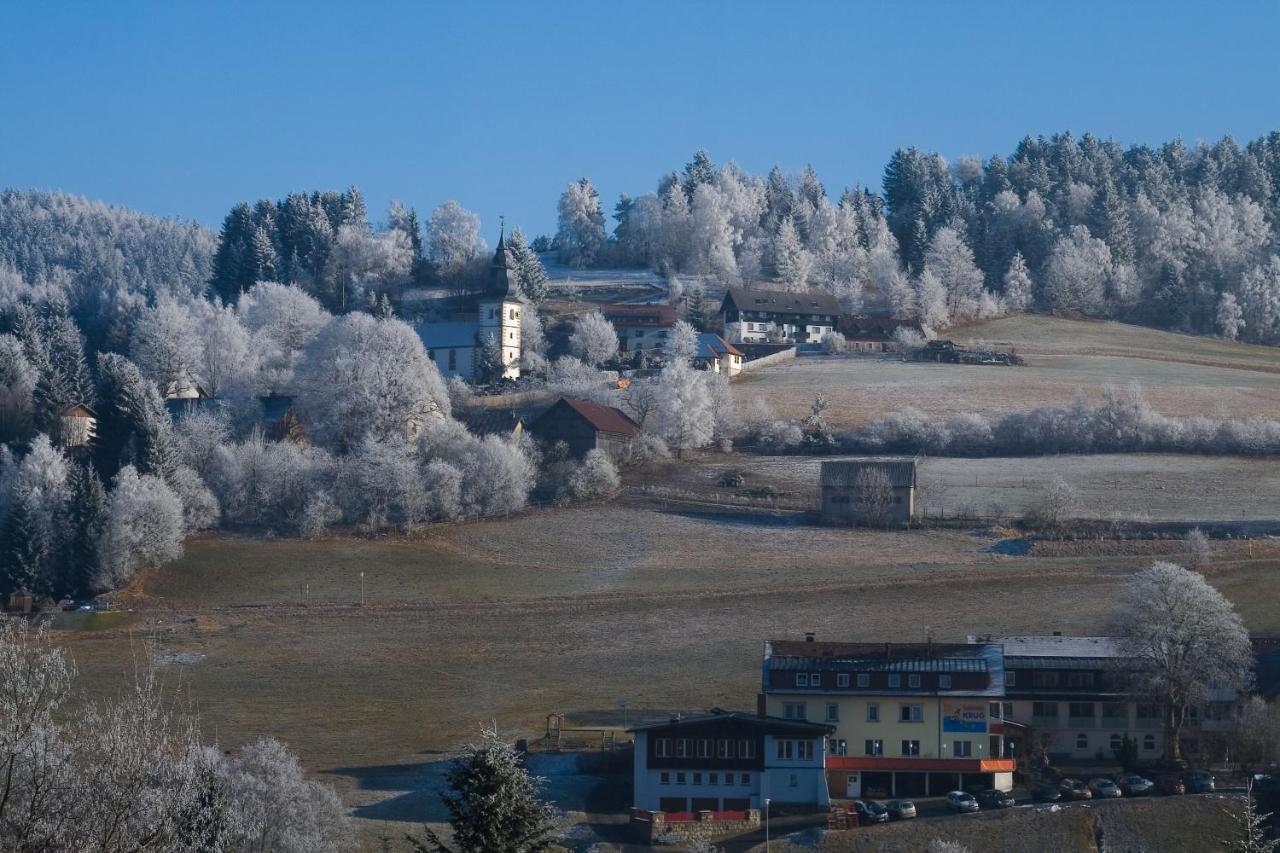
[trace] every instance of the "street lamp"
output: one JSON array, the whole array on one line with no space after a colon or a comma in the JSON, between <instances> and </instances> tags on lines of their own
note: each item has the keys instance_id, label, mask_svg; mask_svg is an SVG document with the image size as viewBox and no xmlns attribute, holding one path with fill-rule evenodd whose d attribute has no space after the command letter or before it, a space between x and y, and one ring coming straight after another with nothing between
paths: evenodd
<instances>
[{"instance_id":1,"label":"street lamp","mask_svg":"<svg viewBox=\"0 0 1280 853\"><path fill-rule=\"evenodd\" d=\"M770 848L769 835L769 808L771 800L769 798L765 798L764 803L765 818L766 844L765 853L768 853Z\"/></svg>"}]
</instances>

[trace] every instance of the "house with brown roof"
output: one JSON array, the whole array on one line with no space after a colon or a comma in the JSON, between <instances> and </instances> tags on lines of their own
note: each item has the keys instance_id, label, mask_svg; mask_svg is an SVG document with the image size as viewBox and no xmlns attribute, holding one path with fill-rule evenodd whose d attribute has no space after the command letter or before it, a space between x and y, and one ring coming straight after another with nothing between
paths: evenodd
<instances>
[{"instance_id":1,"label":"house with brown roof","mask_svg":"<svg viewBox=\"0 0 1280 853\"><path fill-rule=\"evenodd\" d=\"M834 295L819 291L796 292L730 287L726 292L720 311L726 338L735 343L775 342L816 343L828 332L833 331L842 310Z\"/></svg>"},{"instance_id":2,"label":"house with brown roof","mask_svg":"<svg viewBox=\"0 0 1280 853\"><path fill-rule=\"evenodd\" d=\"M917 321L886 318L845 316L838 320L836 330L843 335L848 343L848 350L852 352L888 352L900 349L895 337L899 329L916 332L923 337L923 329Z\"/></svg>"},{"instance_id":3,"label":"house with brown roof","mask_svg":"<svg viewBox=\"0 0 1280 853\"><path fill-rule=\"evenodd\" d=\"M669 305L647 304L643 305L605 305L600 308L601 313L613 326L618 336L620 352L625 355L640 351L662 351L666 346L670 331L677 318L675 309Z\"/></svg>"},{"instance_id":4,"label":"house with brown roof","mask_svg":"<svg viewBox=\"0 0 1280 853\"><path fill-rule=\"evenodd\" d=\"M629 456L633 442L640 432L639 425L619 409L582 400L560 398L557 402L531 422L528 427L530 434L547 445L563 442L567 445L569 453L573 458L582 458L592 449L603 450L616 460L623 460Z\"/></svg>"},{"instance_id":5,"label":"house with brown roof","mask_svg":"<svg viewBox=\"0 0 1280 853\"><path fill-rule=\"evenodd\" d=\"M719 335L707 332L698 334L698 349L691 362L696 366L717 373L722 373L731 378L741 373L744 358L743 353Z\"/></svg>"}]
</instances>

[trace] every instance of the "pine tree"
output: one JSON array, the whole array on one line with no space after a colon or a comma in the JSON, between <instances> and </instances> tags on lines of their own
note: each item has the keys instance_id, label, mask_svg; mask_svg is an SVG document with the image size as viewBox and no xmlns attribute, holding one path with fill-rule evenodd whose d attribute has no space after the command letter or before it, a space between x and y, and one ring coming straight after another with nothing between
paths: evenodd
<instances>
[{"instance_id":1,"label":"pine tree","mask_svg":"<svg viewBox=\"0 0 1280 853\"><path fill-rule=\"evenodd\" d=\"M506 243L508 255L508 264L523 295L535 305L540 304L546 299L548 277L537 254L528 247L522 230L517 227L512 233L510 238Z\"/></svg>"},{"instance_id":2,"label":"pine tree","mask_svg":"<svg viewBox=\"0 0 1280 853\"><path fill-rule=\"evenodd\" d=\"M107 496L101 480L93 468L83 464L72 464L68 478L69 495L65 510L64 541L60 556L59 587L55 594L79 597L93 593L100 569L99 544L108 524L108 509Z\"/></svg>"},{"instance_id":3,"label":"pine tree","mask_svg":"<svg viewBox=\"0 0 1280 853\"><path fill-rule=\"evenodd\" d=\"M47 569L50 553L49 530L42 520L38 503L39 495L30 491L19 491L11 498L3 529L0 533L0 584L4 584L0 592L26 591L36 593L45 592L48 586Z\"/></svg>"},{"instance_id":4,"label":"pine tree","mask_svg":"<svg viewBox=\"0 0 1280 853\"><path fill-rule=\"evenodd\" d=\"M682 188L687 198L691 204L698 186L709 183L715 178L715 167L705 149L699 149L695 154L693 160L685 166Z\"/></svg>"},{"instance_id":5,"label":"pine tree","mask_svg":"<svg viewBox=\"0 0 1280 853\"><path fill-rule=\"evenodd\" d=\"M213 293L229 304L234 304L242 292L250 288L255 283L256 271L253 254L253 239L256 228L252 211L247 203L242 202L235 205L225 219L220 233L218 249L215 253L210 287Z\"/></svg>"},{"instance_id":6,"label":"pine tree","mask_svg":"<svg viewBox=\"0 0 1280 853\"><path fill-rule=\"evenodd\" d=\"M791 217L784 219L774 240L773 247L774 263L778 278L790 289L795 290L803 289L806 285L812 266L811 258L803 246L798 232Z\"/></svg>"},{"instance_id":7,"label":"pine tree","mask_svg":"<svg viewBox=\"0 0 1280 853\"><path fill-rule=\"evenodd\" d=\"M154 384L146 380L131 361L115 353L99 353L100 400L95 453L98 470L108 478L125 464L133 464L140 473L156 475L170 483L179 466L178 451L172 429L172 423Z\"/></svg>"},{"instance_id":8,"label":"pine tree","mask_svg":"<svg viewBox=\"0 0 1280 853\"><path fill-rule=\"evenodd\" d=\"M1014 310L1025 310L1031 305L1033 298L1033 284L1025 261L1019 251L1014 256L1004 277L1004 295L1007 306Z\"/></svg>"},{"instance_id":9,"label":"pine tree","mask_svg":"<svg viewBox=\"0 0 1280 853\"><path fill-rule=\"evenodd\" d=\"M700 280L694 279L685 290L685 314L688 321L694 328L700 331L704 331L706 327L706 320L707 308L704 289Z\"/></svg>"},{"instance_id":10,"label":"pine tree","mask_svg":"<svg viewBox=\"0 0 1280 853\"><path fill-rule=\"evenodd\" d=\"M555 849L549 837L553 832L553 808L536 796L541 780L531 775L513 749L502 741L495 730L485 729L480 744L470 747L468 753L455 761L445 776L450 792L440 796L448 812L453 833L453 847L445 845L432 830L424 827L425 841L409 838L411 845L420 853L541 853Z\"/></svg>"},{"instance_id":11,"label":"pine tree","mask_svg":"<svg viewBox=\"0 0 1280 853\"><path fill-rule=\"evenodd\" d=\"M254 232L252 243L252 259L254 284L258 281L277 281L279 274L279 266L278 257L269 235L264 227L258 226Z\"/></svg>"}]
</instances>

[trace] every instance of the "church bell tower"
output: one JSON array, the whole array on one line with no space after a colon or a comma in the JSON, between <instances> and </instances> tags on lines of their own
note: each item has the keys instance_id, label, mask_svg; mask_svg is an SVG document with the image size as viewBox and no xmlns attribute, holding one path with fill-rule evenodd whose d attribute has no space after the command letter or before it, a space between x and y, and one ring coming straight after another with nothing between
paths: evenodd
<instances>
[{"instance_id":1,"label":"church bell tower","mask_svg":"<svg viewBox=\"0 0 1280 853\"><path fill-rule=\"evenodd\" d=\"M495 341L500 349L503 368L501 374L502 378L518 379L520 375L521 343L521 315L526 306L518 287L511 280L506 260L505 231L503 226L494 256L485 290L479 302L478 358Z\"/></svg>"}]
</instances>

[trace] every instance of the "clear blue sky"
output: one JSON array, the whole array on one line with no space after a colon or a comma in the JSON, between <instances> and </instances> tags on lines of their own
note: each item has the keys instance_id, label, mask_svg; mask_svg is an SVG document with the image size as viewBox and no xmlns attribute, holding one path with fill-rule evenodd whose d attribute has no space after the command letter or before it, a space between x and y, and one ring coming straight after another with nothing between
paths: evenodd
<instances>
[{"instance_id":1,"label":"clear blue sky","mask_svg":"<svg viewBox=\"0 0 1280 853\"><path fill-rule=\"evenodd\" d=\"M501 212L533 234L554 229L556 201L566 182L587 174L598 184L608 213L620 192L651 192L660 174L683 165L699 146L760 173L776 163L791 171L812 162L832 194L855 181L879 187L882 167L895 147L913 145L947 155L1008 153L1025 134L1090 131L1126 143L1252 137L1280 127L1280 3L1012 2L1008 3L694 2L355 3L29 2L0 3L0 185L56 189L217 226L232 203L303 190L361 186L376 222L392 197L413 205L423 214L450 197L481 214L490 244Z\"/></svg>"}]
</instances>

